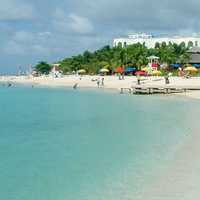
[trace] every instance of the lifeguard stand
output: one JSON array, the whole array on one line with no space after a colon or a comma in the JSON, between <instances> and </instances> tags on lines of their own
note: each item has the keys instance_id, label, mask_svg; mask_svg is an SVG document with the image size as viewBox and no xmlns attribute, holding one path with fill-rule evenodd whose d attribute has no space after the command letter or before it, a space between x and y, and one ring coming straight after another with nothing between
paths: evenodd
<instances>
[{"instance_id":1,"label":"lifeguard stand","mask_svg":"<svg viewBox=\"0 0 200 200\"><path fill-rule=\"evenodd\" d=\"M159 59L161 58L158 57L153 55L147 58L149 61L149 62L148 66L149 65L150 68L151 66L152 70L158 70Z\"/></svg>"}]
</instances>

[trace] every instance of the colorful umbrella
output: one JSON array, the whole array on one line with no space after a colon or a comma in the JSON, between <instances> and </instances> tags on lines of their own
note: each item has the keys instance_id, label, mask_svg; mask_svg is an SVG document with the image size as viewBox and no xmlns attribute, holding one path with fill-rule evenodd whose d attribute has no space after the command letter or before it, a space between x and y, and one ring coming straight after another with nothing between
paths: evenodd
<instances>
[{"instance_id":1,"label":"colorful umbrella","mask_svg":"<svg viewBox=\"0 0 200 200\"><path fill-rule=\"evenodd\" d=\"M136 68L132 67L129 67L125 69L125 73L132 73L136 71Z\"/></svg>"},{"instance_id":2,"label":"colorful umbrella","mask_svg":"<svg viewBox=\"0 0 200 200\"><path fill-rule=\"evenodd\" d=\"M162 74L162 72L157 70L156 70L152 72L152 75L155 76L161 76Z\"/></svg>"},{"instance_id":3,"label":"colorful umbrella","mask_svg":"<svg viewBox=\"0 0 200 200\"><path fill-rule=\"evenodd\" d=\"M194 67L190 66L191 67L187 67L183 70L189 72L194 73L198 72L198 69Z\"/></svg>"},{"instance_id":4,"label":"colorful umbrella","mask_svg":"<svg viewBox=\"0 0 200 200\"><path fill-rule=\"evenodd\" d=\"M121 65L120 67L116 67L118 68L114 71L117 73L122 73L120 74L124 73L124 69Z\"/></svg>"},{"instance_id":5,"label":"colorful umbrella","mask_svg":"<svg viewBox=\"0 0 200 200\"><path fill-rule=\"evenodd\" d=\"M147 76L149 74L145 71L142 70L138 71L134 74L142 76Z\"/></svg>"},{"instance_id":6,"label":"colorful umbrella","mask_svg":"<svg viewBox=\"0 0 200 200\"><path fill-rule=\"evenodd\" d=\"M85 69L81 69L77 71L78 74L82 74L86 73L86 70Z\"/></svg>"},{"instance_id":7,"label":"colorful umbrella","mask_svg":"<svg viewBox=\"0 0 200 200\"><path fill-rule=\"evenodd\" d=\"M108 73L110 71L108 69L102 68L102 70L101 68L99 72L102 73Z\"/></svg>"},{"instance_id":8,"label":"colorful umbrella","mask_svg":"<svg viewBox=\"0 0 200 200\"><path fill-rule=\"evenodd\" d=\"M150 67L145 67L141 70L148 72L146 73L151 74L152 72L152 68Z\"/></svg>"}]
</instances>

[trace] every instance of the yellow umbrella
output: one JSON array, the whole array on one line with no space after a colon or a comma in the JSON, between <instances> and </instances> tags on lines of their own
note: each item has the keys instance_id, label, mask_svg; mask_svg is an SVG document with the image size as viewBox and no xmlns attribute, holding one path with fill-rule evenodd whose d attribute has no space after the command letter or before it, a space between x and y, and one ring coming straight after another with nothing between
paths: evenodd
<instances>
[{"instance_id":1,"label":"yellow umbrella","mask_svg":"<svg viewBox=\"0 0 200 200\"><path fill-rule=\"evenodd\" d=\"M162 72L157 70L156 70L152 72L152 75L155 76L161 76L162 74Z\"/></svg>"},{"instance_id":2,"label":"yellow umbrella","mask_svg":"<svg viewBox=\"0 0 200 200\"><path fill-rule=\"evenodd\" d=\"M152 72L152 71L151 67L145 67L141 69L149 74L153 73Z\"/></svg>"},{"instance_id":3,"label":"yellow umbrella","mask_svg":"<svg viewBox=\"0 0 200 200\"><path fill-rule=\"evenodd\" d=\"M194 73L198 72L198 69L194 67L190 66L191 67L187 67L183 70L189 72Z\"/></svg>"},{"instance_id":4,"label":"yellow umbrella","mask_svg":"<svg viewBox=\"0 0 200 200\"><path fill-rule=\"evenodd\" d=\"M144 67L143 69L142 67L142 70L148 72L149 68L148 67Z\"/></svg>"},{"instance_id":5,"label":"yellow umbrella","mask_svg":"<svg viewBox=\"0 0 200 200\"><path fill-rule=\"evenodd\" d=\"M108 73L110 71L108 69L104 68L103 68L98 72L104 73Z\"/></svg>"},{"instance_id":6,"label":"yellow umbrella","mask_svg":"<svg viewBox=\"0 0 200 200\"><path fill-rule=\"evenodd\" d=\"M78 74L82 74L86 73L86 70L85 69L81 69L77 71Z\"/></svg>"}]
</instances>

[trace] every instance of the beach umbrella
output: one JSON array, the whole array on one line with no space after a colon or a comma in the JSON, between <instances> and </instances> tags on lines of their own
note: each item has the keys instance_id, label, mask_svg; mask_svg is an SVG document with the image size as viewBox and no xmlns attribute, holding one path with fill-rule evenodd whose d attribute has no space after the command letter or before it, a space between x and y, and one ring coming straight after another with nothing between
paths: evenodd
<instances>
[{"instance_id":1,"label":"beach umbrella","mask_svg":"<svg viewBox=\"0 0 200 200\"><path fill-rule=\"evenodd\" d=\"M196 68L200 68L200 64L192 64L192 66Z\"/></svg>"},{"instance_id":2,"label":"beach umbrella","mask_svg":"<svg viewBox=\"0 0 200 200\"><path fill-rule=\"evenodd\" d=\"M175 64L171 64L170 66L175 69L177 69L181 67L181 64L177 63Z\"/></svg>"},{"instance_id":3,"label":"beach umbrella","mask_svg":"<svg viewBox=\"0 0 200 200\"><path fill-rule=\"evenodd\" d=\"M77 71L78 74L82 74L86 73L86 70L85 69L81 69Z\"/></svg>"},{"instance_id":4,"label":"beach umbrella","mask_svg":"<svg viewBox=\"0 0 200 200\"><path fill-rule=\"evenodd\" d=\"M143 69L142 67L142 70L147 72L148 71L148 67L144 67Z\"/></svg>"},{"instance_id":5,"label":"beach umbrella","mask_svg":"<svg viewBox=\"0 0 200 200\"><path fill-rule=\"evenodd\" d=\"M157 70L156 70L152 72L152 75L155 76L161 76L162 74L162 72Z\"/></svg>"},{"instance_id":6,"label":"beach umbrella","mask_svg":"<svg viewBox=\"0 0 200 200\"><path fill-rule=\"evenodd\" d=\"M120 67L117 67L115 71L116 73L120 73L120 74L124 73L124 69L121 65Z\"/></svg>"},{"instance_id":7,"label":"beach umbrella","mask_svg":"<svg viewBox=\"0 0 200 200\"><path fill-rule=\"evenodd\" d=\"M152 68L150 67L145 67L141 69L149 74L153 73L152 72Z\"/></svg>"},{"instance_id":8,"label":"beach umbrella","mask_svg":"<svg viewBox=\"0 0 200 200\"><path fill-rule=\"evenodd\" d=\"M149 74L145 71L142 70L138 71L134 74L142 76L147 76Z\"/></svg>"},{"instance_id":9,"label":"beach umbrella","mask_svg":"<svg viewBox=\"0 0 200 200\"><path fill-rule=\"evenodd\" d=\"M104 68L102 68L102 70L101 68L99 72L102 73L108 73L110 71L108 69Z\"/></svg>"},{"instance_id":10,"label":"beach umbrella","mask_svg":"<svg viewBox=\"0 0 200 200\"><path fill-rule=\"evenodd\" d=\"M134 73L136 70L137 69L133 67L129 67L125 69L125 73Z\"/></svg>"},{"instance_id":11,"label":"beach umbrella","mask_svg":"<svg viewBox=\"0 0 200 200\"><path fill-rule=\"evenodd\" d=\"M192 64L192 66L196 68L200 68L200 64Z\"/></svg>"},{"instance_id":12,"label":"beach umbrella","mask_svg":"<svg viewBox=\"0 0 200 200\"><path fill-rule=\"evenodd\" d=\"M184 70L184 71L192 73L194 73L198 72L198 69L194 67L190 66L188 68L187 66Z\"/></svg>"}]
</instances>

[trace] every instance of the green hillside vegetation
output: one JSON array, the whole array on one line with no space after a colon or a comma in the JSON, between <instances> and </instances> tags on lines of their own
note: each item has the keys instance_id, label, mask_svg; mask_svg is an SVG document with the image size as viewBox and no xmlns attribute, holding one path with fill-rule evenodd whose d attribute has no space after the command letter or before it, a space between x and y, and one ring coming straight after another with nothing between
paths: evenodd
<instances>
[{"instance_id":1,"label":"green hillside vegetation","mask_svg":"<svg viewBox=\"0 0 200 200\"><path fill-rule=\"evenodd\" d=\"M187 54L188 46L183 43L179 45L175 44L171 44L167 45L166 43L159 44L158 42L155 46L155 48L147 49L144 44L139 44L130 45L124 48L120 45L114 47L106 46L100 49L93 52L86 51L82 54L68 58L65 58L64 60L57 62L61 64L60 68L63 72L65 74L81 69L85 69L88 74L94 74L98 73L101 68L106 68L112 71L116 69L119 66L133 66L140 70L144 66L148 64L147 57L153 55L160 57L160 63L165 63L169 64L176 63L187 63L189 60L189 55ZM42 73L49 71L48 63L41 62L36 66L36 70ZM45 70L44 68L48 68ZM42 68L41 63L43 66Z\"/></svg>"}]
</instances>

